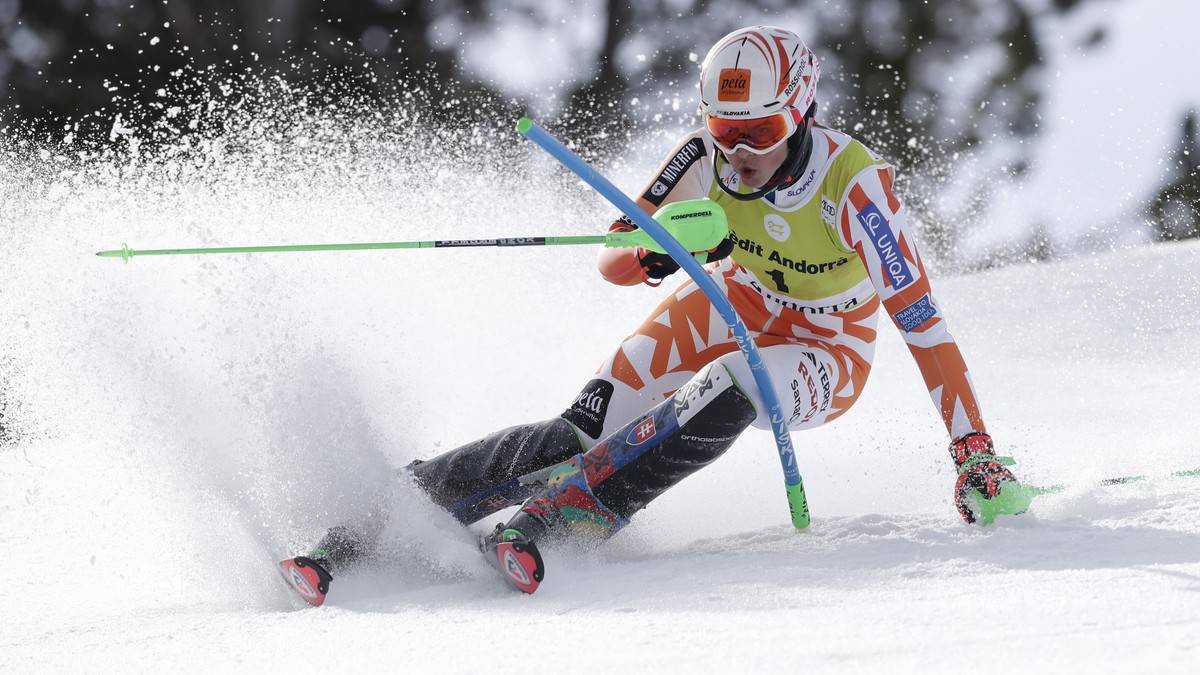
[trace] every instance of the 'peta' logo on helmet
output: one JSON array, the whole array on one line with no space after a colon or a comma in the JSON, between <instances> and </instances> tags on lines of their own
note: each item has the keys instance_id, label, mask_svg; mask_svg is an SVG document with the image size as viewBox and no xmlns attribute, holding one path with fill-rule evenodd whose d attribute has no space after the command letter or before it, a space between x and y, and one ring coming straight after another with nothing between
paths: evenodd
<instances>
[{"instance_id":1,"label":"'peta' logo on helmet","mask_svg":"<svg viewBox=\"0 0 1200 675\"><path fill-rule=\"evenodd\" d=\"M749 100L751 71L747 69L733 68L725 68L720 71L717 97L718 101L727 101L744 102Z\"/></svg>"}]
</instances>

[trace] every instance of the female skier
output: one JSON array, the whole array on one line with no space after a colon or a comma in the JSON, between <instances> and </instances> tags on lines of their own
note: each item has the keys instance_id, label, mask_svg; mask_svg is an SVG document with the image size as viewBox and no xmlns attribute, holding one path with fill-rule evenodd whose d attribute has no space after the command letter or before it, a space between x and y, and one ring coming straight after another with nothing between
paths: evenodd
<instances>
[{"instance_id":1,"label":"female skier","mask_svg":"<svg viewBox=\"0 0 1200 675\"><path fill-rule=\"evenodd\" d=\"M1001 511L1020 513L1029 504L1014 476L995 455L965 361L948 330L902 204L893 191L894 169L858 140L816 122L816 89L821 69L811 50L792 31L756 25L731 32L714 45L702 63L699 94L704 126L681 139L642 191L637 203L649 213L671 202L708 197L726 210L730 237L706 254L708 274L726 294L754 336L794 431L814 428L842 416L859 398L871 367L881 306L903 335L950 437L950 455L958 471L952 499L967 524L981 520L981 503L1009 491ZM536 544L548 536L587 531L603 539L621 528L633 514L680 480L718 459L748 426L770 429L766 409L748 367L724 322L694 282L685 281L615 350L564 413L550 420L509 428L407 468L419 486L464 523L474 522L508 506L522 504L516 515L483 538L482 548L513 586L532 594L545 575ZM348 528L334 528L310 554L282 562L285 577L313 604L321 604L333 574L368 550L372 537ZM617 285L657 284L680 267L669 256L640 249L604 249L598 261L603 278ZM613 231L636 227L623 217L610 226Z\"/></svg>"}]
</instances>

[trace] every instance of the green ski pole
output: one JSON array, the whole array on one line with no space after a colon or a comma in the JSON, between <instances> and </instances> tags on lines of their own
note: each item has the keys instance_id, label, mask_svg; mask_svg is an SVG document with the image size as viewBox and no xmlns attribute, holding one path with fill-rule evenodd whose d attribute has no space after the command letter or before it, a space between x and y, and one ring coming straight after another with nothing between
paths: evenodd
<instances>
[{"instance_id":1,"label":"green ski pole","mask_svg":"<svg viewBox=\"0 0 1200 675\"><path fill-rule=\"evenodd\" d=\"M1115 485L1150 480L1154 476L1144 475L1132 475L1108 478L1098 481L1095 485L1102 486ZM1054 494L1067 490L1070 486L1062 484L1057 484L1043 487L1029 485L1025 487L1035 495ZM1200 477L1200 469L1174 471L1164 476L1168 478Z\"/></svg>"},{"instance_id":2,"label":"green ski pole","mask_svg":"<svg viewBox=\"0 0 1200 675\"><path fill-rule=\"evenodd\" d=\"M612 248L645 248L660 253L665 253L661 246L642 229L626 232L612 232L601 235L552 236L384 242L315 244L147 249L132 249L124 244L121 249L100 251L96 255L103 257L123 258L127 263L132 257L211 254L260 253L444 248L582 245L599 244ZM654 218L677 238L689 251L706 251L715 247L728 236L728 224L723 210L708 198L676 202L665 206L655 214Z\"/></svg>"}]
</instances>

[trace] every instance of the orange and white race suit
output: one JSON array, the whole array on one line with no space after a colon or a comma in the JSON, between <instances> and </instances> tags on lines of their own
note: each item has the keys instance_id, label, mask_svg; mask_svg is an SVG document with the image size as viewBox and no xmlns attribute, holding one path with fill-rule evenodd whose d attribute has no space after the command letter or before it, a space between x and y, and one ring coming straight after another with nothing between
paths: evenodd
<instances>
[{"instance_id":1,"label":"orange and white race suit","mask_svg":"<svg viewBox=\"0 0 1200 675\"><path fill-rule=\"evenodd\" d=\"M717 185L715 175L739 194L752 192L714 147L704 129L684 136L644 189L637 203L649 213L672 201L709 197L726 209L734 248L730 257L707 266L707 273L724 291L755 337L792 430L816 427L844 415L861 393L871 369L880 304L904 337L951 438L986 431L970 375L933 293L923 260L893 187L894 169L858 141L845 134L815 124L811 154L795 182L750 202L733 198ZM588 447L669 396L710 362L720 361L754 402L758 414L754 426L769 428L766 406L726 324L690 279L678 287L606 361L563 416L575 426ZM602 275L614 284L635 285L646 279L635 249L606 249L598 262ZM629 226L618 220L612 229Z\"/></svg>"}]
</instances>

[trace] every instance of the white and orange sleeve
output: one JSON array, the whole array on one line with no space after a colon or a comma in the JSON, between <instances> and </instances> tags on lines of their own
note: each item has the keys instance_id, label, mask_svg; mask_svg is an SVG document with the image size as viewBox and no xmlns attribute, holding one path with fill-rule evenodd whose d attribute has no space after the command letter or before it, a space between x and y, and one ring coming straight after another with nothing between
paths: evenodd
<instances>
[{"instance_id":1,"label":"white and orange sleeve","mask_svg":"<svg viewBox=\"0 0 1200 675\"><path fill-rule=\"evenodd\" d=\"M893 169L886 165L877 165L864 170L851 181L839 207L838 229L846 246L856 251L866 267L886 311L902 335L919 368L932 399L940 414L951 437L955 439L973 431L986 432L975 390L962 354L950 333L943 313L934 296L917 244L907 223L905 210L893 190Z\"/></svg>"},{"instance_id":2,"label":"white and orange sleeve","mask_svg":"<svg viewBox=\"0 0 1200 675\"><path fill-rule=\"evenodd\" d=\"M702 130L698 130L687 135L676 144L668 156L659 166L654 176L644 187L635 201L640 208L651 214L668 203L707 196L711 181L711 161L708 156L712 146L706 141ZM601 274L610 283L628 286L643 283L647 278L638 256L639 249L615 249L605 248L600 251L597 265ZM627 231L637 227L630 221L623 217L612 222L608 231Z\"/></svg>"}]
</instances>

